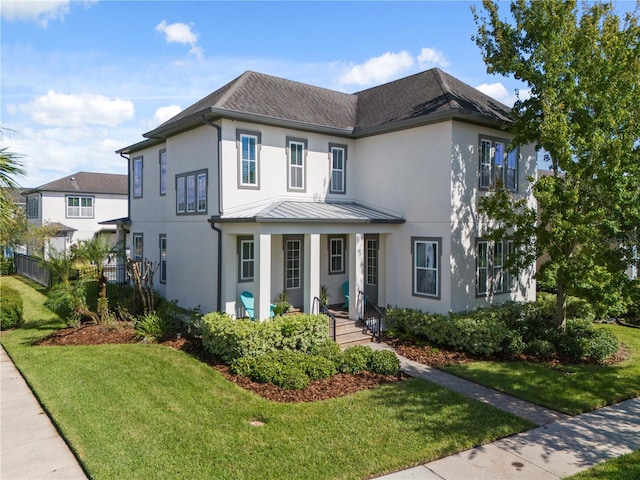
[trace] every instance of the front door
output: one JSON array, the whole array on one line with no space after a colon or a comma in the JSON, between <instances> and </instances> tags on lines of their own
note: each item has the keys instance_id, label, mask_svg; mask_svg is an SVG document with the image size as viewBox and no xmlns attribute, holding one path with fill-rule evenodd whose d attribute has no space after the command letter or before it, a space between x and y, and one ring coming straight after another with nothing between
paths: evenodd
<instances>
[{"instance_id":1,"label":"front door","mask_svg":"<svg viewBox=\"0 0 640 480\"><path fill-rule=\"evenodd\" d=\"M292 307L302 309L304 304L303 265L303 236L284 236L285 263L284 270L285 275L284 282L284 290Z\"/></svg>"},{"instance_id":2,"label":"front door","mask_svg":"<svg viewBox=\"0 0 640 480\"><path fill-rule=\"evenodd\" d=\"M364 276L364 292L367 298L367 301L377 306L378 299L379 263L379 235L365 235L365 261L364 265L365 269Z\"/></svg>"}]
</instances>

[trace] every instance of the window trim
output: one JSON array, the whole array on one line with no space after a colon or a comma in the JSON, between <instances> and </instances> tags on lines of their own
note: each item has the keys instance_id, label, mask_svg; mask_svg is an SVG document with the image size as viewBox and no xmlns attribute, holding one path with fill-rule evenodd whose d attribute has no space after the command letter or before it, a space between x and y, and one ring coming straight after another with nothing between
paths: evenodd
<instances>
[{"instance_id":1,"label":"window trim","mask_svg":"<svg viewBox=\"0 0 640 480\"><path fill-rule=\"evenodd\" d=\"M238 267L238 283L246 283L253 282L255 278L255 240L253 236L238 236L237 239ZM252 244L253 258L249 259L244 259L244 251L243 244ZM253 264L252 271L253 275L249 277L244 277L244 271L243 267L245 263L251 262Z\"/></svg>"},{"instance_id":2,"label":"window trim","mask_svg":"<svg viewBox=\"0 0 640 480\"><path fill-rule=\"evenodd\" d=\"M347 249L346 235L330 235L327 240L328 244L328 274L331 275L346 274L346 265L347 259L346 255ZM333 249L333 241L338 241L341 243L342 249L340 254L334 254ZM333 268L333 258L340 258L341 264L341 269L335 270Z\"/></svg>"},{"instance_id":3,"label":"window trim","mask_svg":"<svg viewBox=\"0 0 640 480\"><path fill-rule=\"evenodd\" d=\"M304 139L292 137L286 137L287 172L287 191L294 192L306 192L307 188L307 167L306 169L307 161L308 140ZM291 144L302 145L302 164L295 166L302 171L302 187L296 187L292 186L292 181L294 177L292 173L294 165L291 163L293 158L291 151Z\"/></svg>"},{"instance_id":4,"label":"window trim","mask_svg":"<svg viewBox=\"0 0 640 480\"><path fill-rule=\"evenodd\" d=\"M519 146L509 150L511 141L507 139L494 137L487 135L479 135L478 173L479 177L478 182L479 190L486 191L496 188L503 188L511 192L518 192L518 178ZM502 158L500 162L496 162L496 152L500 150L496 147L501 144ZM484 154L486 151L485 145L489 145L489 157L487 162ZM509 180L509 172L513 170L513 186ZM484 181L487 176L482 173L488 169L488 184ZM502 170L499 179L497 172L499 167ZM512 159L514 160L512 168L509 166Z\"/></svg>"},{"instance_id":5,"label":"window trim","mask_svg":"<svg viewBox=\"0 0 640 480\"><path fill-rule=\"evenodd\" d=\"M132 159L132 195L134 199L143 198L143 170L144 166L143 161L143 156L139 156ZM139 187L136 181L139 175ZM138 173L136 166L139 165L139 171Z\"/></svg>"},{"instance_id":6,"label":"window trim","mask_svg":"<svg viewBox=\"0 0 640 480\"><path fill-rule=\"evenodd\" d=\"M412 296L437 300L441 300L441 281L442 269L441 265L442 253L442 237L411 237L411 244L412 266L411 270L412 278ZM436 271L436 293L432 294L420 292L417 292L417 284L416 247L418 243L428 243L435 244L437 249L436 256L436 267L431 269Z\"/></svg>"},{"instance_id":7,"label":"window trim","mask_svg":"<svg viewBox=\"0 0 640 480\"><path fill-rule=\"evenodd\" d=\"M162 285L167 283L167 234L159 234L159 281Z\"/></svg>"},{"instance_id":8,"label":"window trim","mask_svg":"<svg viewBox=\"0 0 640 480\"><path fill-rule=\"evenodd\" d=\"M192 215L202 215L207 214L208 208L208 168L200 170L182 173L175 175L175 187L176 195L175 212L177 216ZM190 205L190 184L193 188L193 201ZM204 191L204 206L200 206L201 195ZM201 178L205 178L203 182L199 182Z\"/></svg>"},{"instance_id":9,"label":"window trim","mask_svg":"<svg viewBox=\"0 0 640 480\"><path fill-rule=\"evenodd\" d=\"M329 143L329 156L330 168L329 189L329 193L340 194L346 194L347 174L347 168L346 170L347 162L348 149L347 145L341 144ZM340 150L343 152L342 165L342 170L334 169L334 161L333 154L334 150ZM342 171L342 188L341 190L334 188L333 177L334 171Z\"/></svg>"},{"instance_id":10,"label":"window trim","mask_svg":"<svg viewBox=\"0 0 640 480\"><path fill-rule=\"evenodd\" d=\"M166 192L167 190L166 186L167 162L167 158L166 149L161 149L159 152L159 196L166 196Z\"/></svg>"},{"instance_id":11,"label":"window trim","mask_svg":"<svg viewBox=\"0 0 640 480\"><path fill-rule=\"evenodd\" d=\"M65 195L65 218L72 219L91 219L95 218L95 196L87 195ZM79 209L79 215L75 216L69 215L69 200L73 198L77 198L79 200L77 208ZM87 199L91 200L91 216L84 216L81 214L83 206L81 201Z\"/></svg>"},{"instance_id":12,"label":"window trim","mask_svg":"<svg viewBox=\"0 0 640 480\"><path fill-rule=\"evenodd\" d=\"M261 132L238 129L236 131L236 145L238 153L237 176L237 185L239 189L251 189L260 190L260 161L261 139ZM250 137L255 138L255 183L243 183L243 150L242 145L244 137Z\"/></svg>"}]
</instances>

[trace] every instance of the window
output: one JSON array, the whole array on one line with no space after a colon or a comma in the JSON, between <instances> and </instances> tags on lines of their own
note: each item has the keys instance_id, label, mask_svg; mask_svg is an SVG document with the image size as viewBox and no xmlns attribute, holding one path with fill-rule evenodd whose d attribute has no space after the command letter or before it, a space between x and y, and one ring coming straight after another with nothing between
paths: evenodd
<instances>
[{"instance_id":1,"label":"window","mask_svg":"<svg viewBox=\"0 0 640 480\"><path fill-rule=\"evenodd\" d=\"M237 141L239 153L239 188L259 188L259 153L261 138L260 133L237 130Z\"/></svg>"},{"instance_id":2,"label":"window","mask_svg":"<svg viewBox=\"0 0 640 480\"><path fill-rule=\"evenodd\" d=\"M39 197L37 196L31 196L27 198L27 218L38 218L39 216Z\"/></svg>"},{"instance_id":3,"label":"window","mask_svg":"<svg viewBox=\"0 0 640 480\"><path fill-rule=\"evenodd\" d=\"M133 260L137 262L142 262L144 258L143 255L143 233L133 233Z\"/></svg>"},{"instance_id":4,"label":"window","mask_svg":"<svg viewBox=\"0 0 640 480\"><path fill-rule=\"evenodd\" d=\"M366 240L366 285L378 285L378 238L370 238Z\"/></svg>"},{"instance_id":5,"label":"window","mask_svg":"<svg viewBox=\"0 0 640 480\"><path fill-rule=\"evenodd\" d=\"M167 163L166 165L167 159L166 150L161 150L159 154L159 161L160 179L159 192L160 196L166 195L166 173Z\"/></svg>"},{"instance_id":6,"label":"window","mask_svg":"<svg viewBox=\"0 0 640 480\"><path fill-rule=\"evenodd\" d=\"M413 277L412 281L413 287L413 295L440 298L439 284L440 282L440 248L441 240L428 238L412 238L413 272Z\"/></svg>"},{"instance_id":7,"label":"window","mask_svg":"<svg viewBox=\"0 0 640 480\"><path fill-rule=\"evenodd\" d=\"M207 212L207 170L196 172L192 172L181 174L176 176L176 214L201 214Z\"/></svg>"},{"instance_id":8,"label":"window","mask_svg":"<svg viewBox=\"0 0 640 480\"><path fill-rule=\"evenodd\" d=\"M67 196L67 209L66 214L67 218L93 218L94 214L93 205L93 197Z\"/></svg>"},{"instance_id":9,"label":"window","mask_svg":"<svg viewBox=\"0 0 640 480\"><path fill-rule=\"evenodd\" d=\"M142 174L143 168L143 157L138 157L133 159L133 198L141 198L143 195L143 178Z\"/></svg>"},{"instance_id":10,"label":"window","mask_svg":"<svg viewBox=\"0 0 640 480\"><path fill-rule=\"evenodd\" d=\"M288 190L293 191L305 191L305 168L307 144L306 140L287 138L288 150Z\"/></svg>"},{"instance_id":11,"label":"window","mask_svg":"<svg viewBox=\"0 0 640 480\"><path fill-rule=\"evenodd\" d=\"M254 277L255 258L254 241L252 237L238 237L239 263L239 282L248 282L253 281Z\"/></svg>"},{"instance_id":12,"label":"window","mask_svg":"<svg viewBox=\"0 0 640 480\"><path fill-rule=\"evenodd\" d=\"M329 237L329 274L341 274L345 273L345 236L338 236L336 237Z\"/></svg>"},{"instance_id":13,"label":"window","mask_svg":"<svg viewBox=\"0 0 640 480\"><path fill-rule=\"evenodd\" d=\"M165 234L161 234L159 237L160 262L159 265L160 283L166 283L167 274L166 270L167 266L167 239Z\"/></svg>"},{"instance_id":14,"label":"window","mask_svg":"<svg viewBox=\"0 0 640 480\"><path fill-rule=\"evenodd\" d=\"M334 145L330 144L331 173L330 186L330 193L345 193L346 184L346 146Z\"/></svg>"},{"instance_id":15,"label":"window","mask_svg":"<svg viewBox=\"0 0 640 480\"><path fill-rule=\"evenodd\" d=\"M502 187L512 191L517 191L517 163L518 153L516 149L507 152L507 141L485 138L480 138L480 177L479 184L480 188L486 190L496 187Z\"/></svg>"},{"instance_id":16,"label":"window","mask_svg":"<svg viewBox=\"0 0 640 480\"><path fill-rule=\"evenodd\" d=\"M517 275L512 275L509 271L505 269L505 264L514 251L514 245L512 240L507 240L495 242L479 239L476 243L476 292L477 296L487 296L493 294L507 293L516 290L518 280Z\"/></svg>"}]
</instances>

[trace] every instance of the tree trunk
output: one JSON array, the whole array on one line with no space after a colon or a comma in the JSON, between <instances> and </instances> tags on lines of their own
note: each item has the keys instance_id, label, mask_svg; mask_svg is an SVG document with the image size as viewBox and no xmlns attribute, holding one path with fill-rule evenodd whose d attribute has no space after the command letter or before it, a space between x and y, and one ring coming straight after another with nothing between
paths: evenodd
<instances>
[{"instance_id":1,"label":"tree trunk","mask_svg":"<svg viewBox=\"0 0 640 480\"><path fill-rule=\"evenodd\" d=\"M566 303L567 295L563 284L558 283L556 287L556 300L555 307L554 316L556 327L559 331L564 332L566 325Z\"/></svg>"}]
</instances>

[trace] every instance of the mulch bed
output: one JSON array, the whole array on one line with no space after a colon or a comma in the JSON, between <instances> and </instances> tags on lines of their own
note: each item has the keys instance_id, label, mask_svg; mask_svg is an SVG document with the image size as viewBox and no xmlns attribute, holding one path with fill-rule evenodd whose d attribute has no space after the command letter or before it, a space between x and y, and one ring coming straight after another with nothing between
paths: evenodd
<instances>
[{"instance_id":1,"label":"mulch bed","mask_svg":"<svg viewBox=\"0 0 640 480\"><path fill-rule=\"evenodd\" d=\"M184 338L175 338L160 342L166 346L184 351L219 371L229 380L244 388L272 401L292 403L321 401L346 395L362 390L374 388L381 385L401 381L407 379L407 375L391 376L364 372L355 375L347 374L338 374L323 380L312 381L304 390L285 390L273 384L263 384L252 381L248 378L231 374L228 367L218 358L208 353L197 338ZM51 346L60 346L139 343L135 338L135 331L131 323L123 322L112 326L107 326L91 324L84 324L77 328L67 328L59 330L39 341L36 345Z\"/></svg>"}]
</instances>

